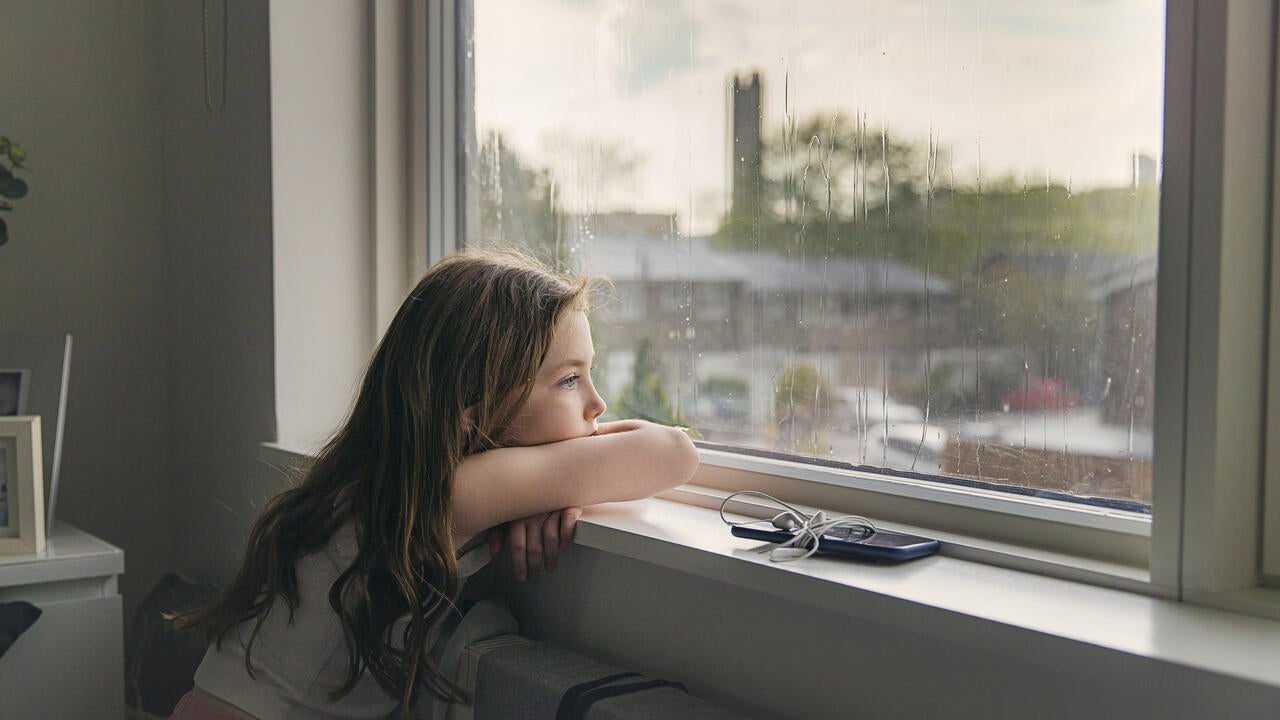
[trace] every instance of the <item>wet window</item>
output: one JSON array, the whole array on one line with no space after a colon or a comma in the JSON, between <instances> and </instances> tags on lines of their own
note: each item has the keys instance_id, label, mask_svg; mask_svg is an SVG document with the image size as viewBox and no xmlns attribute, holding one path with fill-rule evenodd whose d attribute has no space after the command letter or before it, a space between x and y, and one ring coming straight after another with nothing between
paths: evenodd
<instances>
[{"instance_id":1,"label":"wet window","mask_svg":"<svg viewBox=\"0 0 1280 720\"><path fill-rule=\"evenodd\" d=\"M988 0L931 2L476 0L463 11L468 34L462 72L468 245L516 241L560 265L611 277L616 288L592 320L598 355L597 383L615 413L688 426L707 442L1008 490L1139 507L1150 504L1157 228L1162 146L1164 5L1150 0L1049 4Z\"/></svg>"}]
</instances>

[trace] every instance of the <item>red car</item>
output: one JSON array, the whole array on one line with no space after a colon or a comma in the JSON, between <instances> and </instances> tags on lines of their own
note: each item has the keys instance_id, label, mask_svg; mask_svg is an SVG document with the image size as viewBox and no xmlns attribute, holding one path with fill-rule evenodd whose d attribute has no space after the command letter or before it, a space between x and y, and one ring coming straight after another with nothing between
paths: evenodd
<instances>
[{"instance_id":1,"label":"red car","mask_svg":"<svg viewBox=\"0 0 1280 720\"><path fill-rule=\"evenodd\" d=\"M1006 411L1017 411L1059 409L1079 406L1081 399L1079 395L1066 386L1066 382L1060 378L1035 378L1028 380L1025 386L1015 388L1008 391L1002 396L1002 403Z\"/></svg>"}]
</instances>

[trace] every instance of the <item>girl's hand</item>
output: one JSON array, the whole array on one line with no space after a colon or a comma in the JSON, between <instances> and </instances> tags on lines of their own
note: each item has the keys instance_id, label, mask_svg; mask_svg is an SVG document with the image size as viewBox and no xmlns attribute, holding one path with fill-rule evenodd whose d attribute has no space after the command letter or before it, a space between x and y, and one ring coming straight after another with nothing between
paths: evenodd
<instances>
[{"instance_id":1,"label":"girl's hand","mask_svg":"<svg viewBox=\"0 0 1280 720\"><path fill-rule=\"evenodd\" d=\"M597 423L597 429L595 435L603 435L633 430L638 429L646 424L643 421L630 419L616 421L602 422Z\"/></svg>"},{"instance_id":2,"label":"girl's hand","mask_svg":"<svg viewBox=\"0 0 1280 720\"><path fill-rule=\"evenodd\" d=\"M548 572L555 571L559 549L567 546L572 540L576 524L582 513L582 507L569 507L563 509L511 521L503 528L496 528L490 533L489 548L491 556L497 556L502 550L504 532L508 538L513 572L517 580L537 579L544 567Z\"/></svg>"}]
</instances>

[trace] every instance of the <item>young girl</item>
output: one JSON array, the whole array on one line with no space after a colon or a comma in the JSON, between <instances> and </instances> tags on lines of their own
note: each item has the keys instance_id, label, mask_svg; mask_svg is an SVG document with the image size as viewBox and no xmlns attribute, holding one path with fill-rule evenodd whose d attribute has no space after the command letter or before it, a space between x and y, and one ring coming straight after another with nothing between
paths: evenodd
<instances>
[{"instance_id":1,"label":"young girl","mask_svg":"<svg viewBox=\"0 0 1280 720\"><path fill-rule=\"evenodd\" d=\"M177 626L198 630L211 645L195 677L196 688L178 705L173 718L301 718L384 717L398 708L407 715L415 697L426 693L451 701L467 701L430 655L465 577L488 557L488 530L508 523L516 575L535 575L544 558L550 570L557 546L569 539L576 507L642 498L689 480L698 459L690 440L679 430L634 420L599 424L605 405L589 375L594 353L587 317L589 286L585 279L558 277L518 254L471 251L454 255L433 266L401 306L369 363L349 420L321 451L302 482L275 497L252 528L241 569L216 605L177 618Z\"/></svg>"}]
</instances>

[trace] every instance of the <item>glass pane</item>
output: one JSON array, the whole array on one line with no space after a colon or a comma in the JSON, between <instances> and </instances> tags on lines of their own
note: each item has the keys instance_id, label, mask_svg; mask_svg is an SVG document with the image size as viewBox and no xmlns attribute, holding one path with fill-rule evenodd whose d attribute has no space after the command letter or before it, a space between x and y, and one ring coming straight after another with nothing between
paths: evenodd
<instances>
[{"instance_id":1,"label":"glass pane","mask_svg":"<svg viewBox=\"0 0 1280 720\"><path fill-rule=\"evenodd\" d=\"M468 243L519 242L560 263L613 278L616 290L592 320L600 359L596 379L614 414L688 425L708 442L1036 493L1142 508L1150 503L1157 223L1161 156L1164 6L1149 0L1064 5L982 0L951 3L880 2L475 0L464 22L470 33L464 64Z\"/></svg>"}]
</instances>

